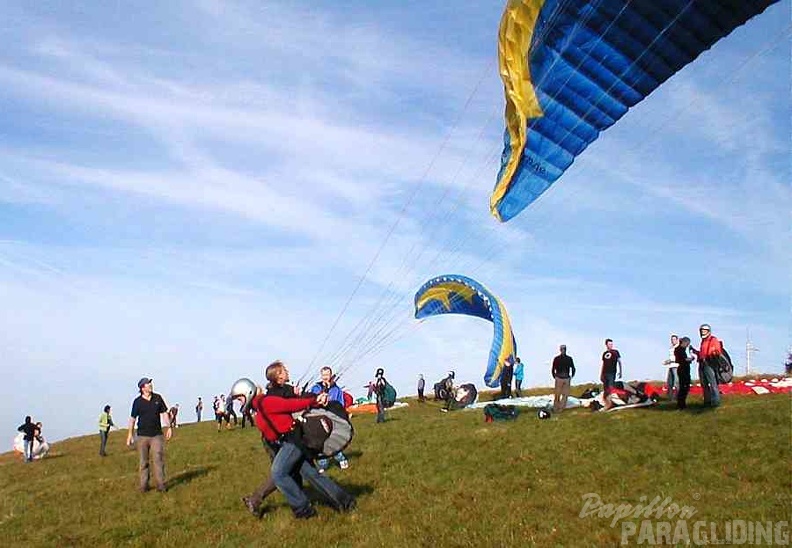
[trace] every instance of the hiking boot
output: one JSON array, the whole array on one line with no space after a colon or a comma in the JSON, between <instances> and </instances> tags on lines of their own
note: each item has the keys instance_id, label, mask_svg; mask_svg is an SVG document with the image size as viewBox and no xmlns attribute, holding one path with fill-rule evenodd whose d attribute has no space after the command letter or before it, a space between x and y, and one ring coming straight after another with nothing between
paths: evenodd
<instances>
[{"instance_id":1,"label":"hiking boot","mask_svg":"<svg viewBox=\"0 0 792 548\"><path fill-rule=\"evenodd\" d=\"M307 506L306 508L298 511L294 511L294 517L297 519L310 519L317 516L317 511L311 506Z\"/></svg>"},{"instance_id":2,"label":"hiking boot","mask_svg":"<svg viewBox=\"0 0 792 548\"><path fill-rule=\"evenodd\" d=\"M344 460L344 461L339 462L339 467L343 470L344 470L348 469L350 465L348 460Z\"/></svg>"}]
</instances>

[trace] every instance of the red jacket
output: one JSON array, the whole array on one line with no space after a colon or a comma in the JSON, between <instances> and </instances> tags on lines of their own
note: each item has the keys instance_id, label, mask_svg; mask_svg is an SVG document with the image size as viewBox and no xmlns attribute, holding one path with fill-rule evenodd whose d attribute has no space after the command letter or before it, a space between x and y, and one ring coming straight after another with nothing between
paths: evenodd
<instances>
[{"instance_id":1,"label":"red jacket","mask_svg":"<svg viewBox=\"0 0 792 548\"><path fill-rule=\"evenodd\" d=\"M252 401L252 406L256 411L255 421L257 427L267 441L273 442L278 440L281 436L292 430L295 420L291 413L302 411L315 406L316 396L287 398L271 395L257 395ZM272 430L273 425L276 431Z\"/></svg>"},{"instance_id":2,"label":"red jacket","mask_svg":"<svg viewBox=\"0 0 792 548\"><path fill-rule=\"evenodd\" d=\"M710 336L702 340L699 351L699 358L702 360L722 354L722 348L723 350L722 342L711 334Z\"/></svg>"}]
</instances>

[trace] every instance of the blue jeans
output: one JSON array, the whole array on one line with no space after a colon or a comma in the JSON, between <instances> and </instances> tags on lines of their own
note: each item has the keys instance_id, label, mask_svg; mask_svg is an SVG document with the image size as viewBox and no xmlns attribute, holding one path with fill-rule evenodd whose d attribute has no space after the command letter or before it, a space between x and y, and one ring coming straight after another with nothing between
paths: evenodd
<instances>
[{"instance_id":1,"label":"blue jeans","mask_svg":"<svg viewBox=\"0 0 792 548\"><path fill-rule=\"evenodd\" d=\"M24 459L27 463L33 460L33 444L34 444L33 440L27 441L29 440L24 440Z\"/></svg>"},{"instance_id":2,"label":"blue jeans","mask_svg":"<svg viewBox=\"0 0 792 548\"><path fill-rule=\"evenodd\" d=\"M701 362L699 365L699 376L702 386L704 398L704 404L713 407L717 407L720 403L720 396L715 372L713 368L705 362Z\"/></svg>"},{"instance_id":3,"label":"blue jeans","mask_svg":"<svg viewBox=\"0 0 792 548\"><path fill-rule=\"evenodd\" d=\"M675 399L675 391L678 395L678 389L679 383L678 376L677 367L669 367L667 377L667 395L669 400Z\"/></svg>"},{"instance_id":4,"label":"blue jeans","mask_svg":"<svg viewBox=\"0 0 792 548\"><path fill-rule=\"evenodd\" d=\"M324 458L322 459L317 459L316 464L318 469L325 470L329 467L330 459ZM334 459L340 464L343 462L348 461L346 457L341 451L334 456Z\"/></svg>"},{"instance_id":5,"label":"blue jeans","mask_svg":"<svg viewBox=\"0 0 792 548\"><path fill-rule=\"evenodd\" d=\"M301 488L290 475L295 466L299 466L301 476L306 480L326 499L337 509L342 509L348 506L353 497L330 479L320 474L305 457L301 449L292 442L283 442L280 447L272 463L271 476L277 488L284 496L295 514L299 516L307 512L310 506L309 500Z\"/></svg>"}]
</instances>

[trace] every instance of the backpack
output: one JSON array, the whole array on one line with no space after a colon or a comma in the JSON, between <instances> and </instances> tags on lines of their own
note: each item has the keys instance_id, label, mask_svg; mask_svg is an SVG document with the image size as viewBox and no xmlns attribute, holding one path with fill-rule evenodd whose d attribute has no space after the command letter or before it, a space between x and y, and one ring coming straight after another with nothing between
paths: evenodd
<instances>
[{"instance_id":1,"label":"backpack","mask_svg":"<svg viewBox=\"0 0 792 548\"><path fill-rule=\"evenodd\" d=\"M513 405L501 405L492 403L494 404L487 404L484 408L485 422L501 421L508 420L515 420L519 414L519 409Z\"/></svg>"},{"instance_id":2,"label":"backpack","mask_svg":"<svg viewBox=\"0 0 792 548\"><path fill-rule=\"evenodd\" d=\"M389 408L393 406L396 400L397 393L394 387L389 383L385 379L385 384L382 390L381 398L384 407Z\"/></svg>"},{"instance_id":3,"label":"backpack","mask_svg":"<svg viewBox=\"0 0 792 548\"><path fill-rule=\"evenodd\" d=\"M343 405L346 410L354 404L354 399L352 395L348 392L344 391L343 394Z\"/></svg>"},{"instance_id":4,"label":"backpack","mask_svg":"<svg viewBox=\"0 0 792 548\"><path fill-rule=\"evenodd\" d=\"M329 402L326 407L310 409L293 415L296 420L300 435L300 440L303 446L316 458L331 457L342 451L350 444L354 434L354 429L345 410L340 402Z\"/></svg>"}]
</instances>

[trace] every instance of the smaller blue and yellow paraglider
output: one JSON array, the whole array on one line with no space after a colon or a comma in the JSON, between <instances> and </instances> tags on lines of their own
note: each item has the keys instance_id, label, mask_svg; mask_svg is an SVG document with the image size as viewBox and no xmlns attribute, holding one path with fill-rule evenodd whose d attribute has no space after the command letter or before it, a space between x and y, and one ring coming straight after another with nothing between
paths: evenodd
<instances>
[{"instance_id":1,"label":"smaller blue and yellow paraglider","mask_svg":"<svg viewBox=\"0 0 792 548\"><path fill-rule=\"evenodd\" d=\"M475 280L461 275L443 275L431 279L421 286L415 296L415 318L419 319L442 314L460 314L480 317L493 323L494 335L488 364L484 379L486 385L493 388L499 386L502 369L506 363L514 363L516 352L516 343L507 311L503 303L486 288Z\"/></svg>"}]
</instances>

